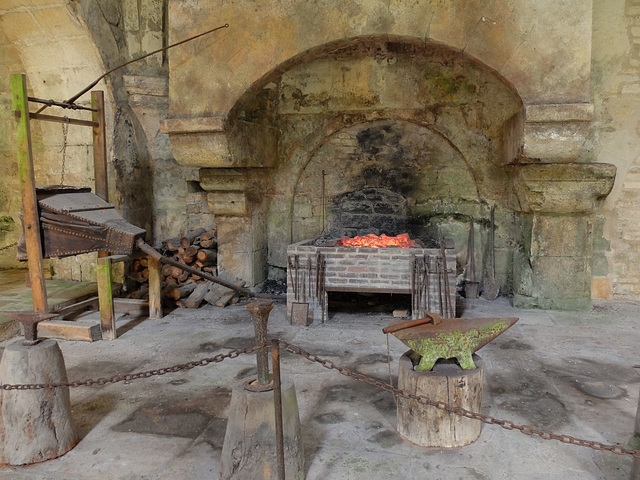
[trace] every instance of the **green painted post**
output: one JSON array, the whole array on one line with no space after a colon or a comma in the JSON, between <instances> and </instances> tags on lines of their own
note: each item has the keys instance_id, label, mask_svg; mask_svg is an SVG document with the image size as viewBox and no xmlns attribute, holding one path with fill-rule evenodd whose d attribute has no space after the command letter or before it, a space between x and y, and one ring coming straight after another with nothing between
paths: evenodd
<instances>
[{"instance_id":1,"label":"green painted post","mask_svg":"<svg viewBox=\"0 0 640 480\"><path fill-rule=\"evenodd\" d=\"M102 257L97 260L96 272L98 291L102 336L103 340L112 340L116 339L116 330L112 288L111 275L112 265L111 258L107 257Z\"/></svg>"},{"instance_id":2,"label":"green painted post","mask_svg":"<svg viewBox=\"0 0 640 480\"><path fill-rule=\"evenodd\" d=\"M34 312L48 312L48 307L39 220L30 130L28 100L26 82L26 76L22 74L11 75L11 82L13 106L16 122L16 135L18 167L22 198L23 221L33 302Z\"/></svg>"}]
</instances>

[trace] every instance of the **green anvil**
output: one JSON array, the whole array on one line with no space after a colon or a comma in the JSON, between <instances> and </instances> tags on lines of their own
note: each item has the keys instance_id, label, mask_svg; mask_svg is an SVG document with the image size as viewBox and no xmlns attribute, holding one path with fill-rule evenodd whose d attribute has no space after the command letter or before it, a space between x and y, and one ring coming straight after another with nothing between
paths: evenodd
<instances>
[{"instance_id":1,"label":"green anvil","mask_svg":"<svg viewBox=\"0 0 640 480\"><path fill-rule=\"evenodd\" d=\"M431 370L439 358L447 359L456 358L463 369L472 369L476 368L471 355L498 336L518 321L518 317L484 318L461 318L441 319L437 314L428 314L427 318L406 322L394 323L383 329L383 333L391 333L421 357L416 370L420 371Z\"/></svg>"}]
</instances>

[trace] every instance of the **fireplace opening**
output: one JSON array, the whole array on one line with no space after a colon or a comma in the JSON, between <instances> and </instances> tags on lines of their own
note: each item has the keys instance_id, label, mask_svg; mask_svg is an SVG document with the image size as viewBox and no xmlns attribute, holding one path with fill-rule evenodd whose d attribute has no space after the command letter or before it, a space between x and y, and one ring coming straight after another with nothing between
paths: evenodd
<instances>
[{"instance_id":1,"label":"fireplace opening","mask_svg":"<svg viewBox=\"0 0 640 480\"><path fill-rule=\"evenodd\" d=\"M411 311L411 295L387 293L366 292L360 293L335 291L328 293L328 310L329 308L328 320L338 313L378 314L391 315L395 313L401 317L409 316Z\"/></svg>"}]
</instances>

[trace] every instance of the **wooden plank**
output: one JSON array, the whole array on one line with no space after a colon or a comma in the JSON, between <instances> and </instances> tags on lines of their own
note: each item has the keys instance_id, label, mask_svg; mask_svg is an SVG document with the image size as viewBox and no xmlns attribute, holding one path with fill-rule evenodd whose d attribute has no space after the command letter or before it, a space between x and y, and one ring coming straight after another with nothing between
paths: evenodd
<instances>
[{"instance_id":1,"label":"wooden plank","mask_svg":"<svg viewBox=\"0 0 640 480\"><path fill-rule=\"evenodd\" d=\"M98 310L99 301L98 297L93 296L93 297L87 299L61 308L52 309L55 313L59 313L63 319L68 319L73 318L88 310Z\"/></svg>"},{"instance_id":2,"label":"wooden plank","mask_svg":"<svg viewBox=\"0 0 640 480\"><path fill-rule=\"evenodd\" d=\"M148 257L149 281L149 318L156 319L163 318L161 287L161 279L162 281L161 270L162 266L160 261L150 256Z\"/></svg>"},{"instance_id":3,"label":"wooden plank","mask_svg":"<svg viewBox=\"0 0 640 480\"><path fill-rule=\"evenodd\" d=\"M114 301L114 313L127 313L134 316L144 315L148 315L148 308L149 304L148 301L140 299L122 298L115 298Z\"/></svg>"},{"instance_id":4,"label":"wooden plank","mask_svg":"<svg viewBox=\"0 0 640 480\"><path fill-rule=\"evenodd\" d=\"M38 337L53 338L68 340L88 341L93 342L102 338L100 324L87 325L69 321L47 321L38 323Z\"/></svg>"},{"instance_id":5,"label":"wooden plank","mask_svg":"<svg viewBox=\"0 0 640 480\"><path fill-rule=\"evenodd\" d=\"M22 74L11 75L13 106L16 116L16 137L19 177L22 195L22 208L29 272L31 284L34 312L48 312L48 307L43 260L43 251L41 242L39 217L36 192L29 118L26 76Z\"/></svg>"}]
</instances>

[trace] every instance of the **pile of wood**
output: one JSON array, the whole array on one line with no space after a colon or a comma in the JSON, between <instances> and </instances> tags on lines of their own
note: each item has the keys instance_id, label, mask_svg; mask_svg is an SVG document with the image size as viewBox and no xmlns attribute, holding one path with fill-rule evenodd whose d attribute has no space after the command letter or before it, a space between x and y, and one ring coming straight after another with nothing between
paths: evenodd
<instances>
[{"instance_id":1,"label":"pile of wood","mask_svg":"<svg viewBox=\"0 0 640 480\"><path fill-rule=\"evenodd\" d=\"M237 301L237 292L171 265L163 263L162 270L162 291L163 299L168 303L173 303L180 307L197 308L205 302L217 306L222 307ZM158 249L160 253L192 268L217 276L217 242L216 229L208 230L204 228L199 228L181 237L176 237L162 242ZM148 293L148 270L146 266L147 260L142 258L132 261L129 277L141 284L139 289L128 296L130 298L144 298ZM238 281L235 285L244 286L244 282Z\"/></svg>"}]
</instances>

